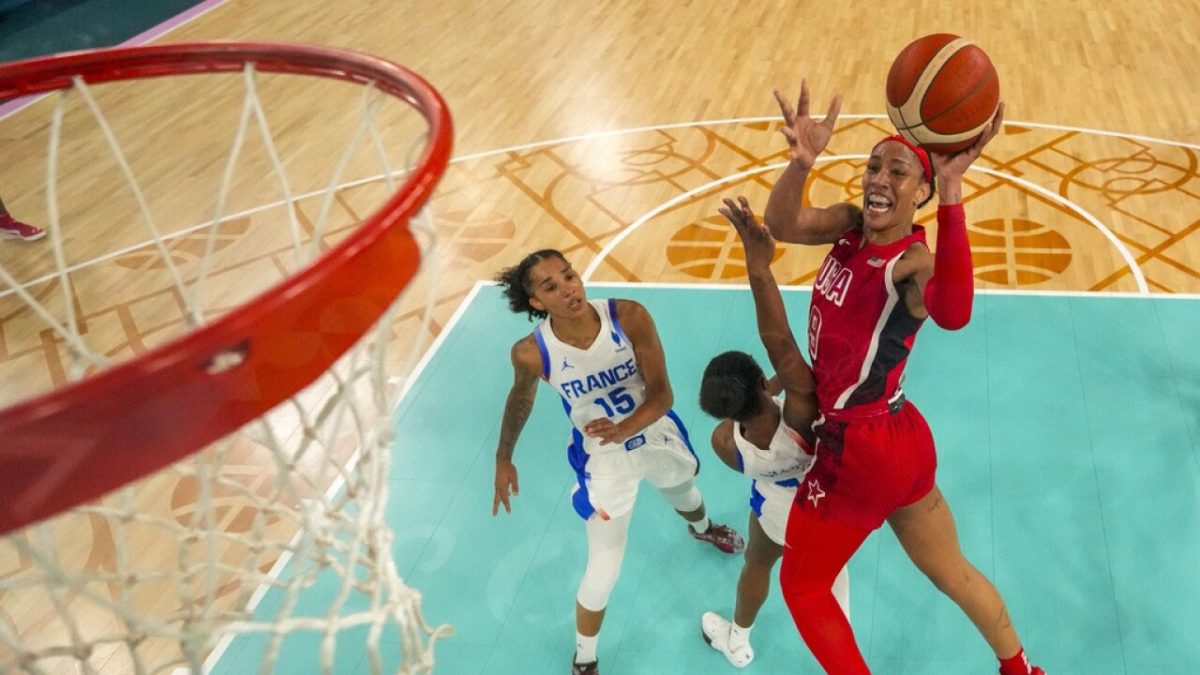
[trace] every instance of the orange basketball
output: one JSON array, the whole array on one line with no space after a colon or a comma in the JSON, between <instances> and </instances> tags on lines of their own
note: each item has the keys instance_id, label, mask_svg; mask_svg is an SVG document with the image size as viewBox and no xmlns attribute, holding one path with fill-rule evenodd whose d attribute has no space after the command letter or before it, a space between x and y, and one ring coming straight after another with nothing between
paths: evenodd
<instances>
[{"instance_id":1,"label":"orange basketball","mask_svg":"<svg viewBox=\"0 0 1200 675\"><path fill-rule=\"evenodd\" d=\"M918 39L903 49L893 62L887 78L886 94L888 114L897 131L910 141L932 152L951 153L970 147L997 110L999 99L999 83L997 73L985 52L967 40L953 34L932 34Z\"/></svg>"}]
</instances>

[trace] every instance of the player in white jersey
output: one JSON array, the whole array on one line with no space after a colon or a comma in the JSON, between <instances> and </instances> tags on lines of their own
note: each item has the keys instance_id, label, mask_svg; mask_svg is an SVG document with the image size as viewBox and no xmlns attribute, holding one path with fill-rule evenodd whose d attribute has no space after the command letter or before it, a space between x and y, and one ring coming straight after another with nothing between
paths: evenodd
<instances>
[{"instance_id":1,"label":"player in white jersey","mask_svg":"<svg viewBox=\"0 0 1200 675\"><path fill-rule=\"evenodd\" d=\"M730 217L738 207L728 200L721 212L736 225L743 240L752 295L755 301L758 332L777 375L769 381L751 355L733 350L712 358L702 378L700 402L702 410L721 420L711 436L714 450L726 465L752 478L747 546L732 621L712 611L701 616L702 636L736 667L746 667L755 656L749 641L751 628L769 592L771 571L783 552L788 515L795 498L809 498L803 480L814 459L811 449L814 438L812 426L818 414L815 378L803 357L788 322L782 297L768 266L773 253L765 248L761 237L741 226L742 220ZM843 567L832 588L842 610L849 616L849 582L847 570ZM810 496L819 500L819 492Z\"/></svg>"},{"instance_id":2,"label":"player in white jersey","mask_svg":"<svg viewBox=\"0 0 1200 675\"><path fill-rule=\"evenodd\" d=\"M576 597L577 644L571 672L580 675L598 674L597 641L607 602L619 572L638 485L644 477L688 523L689 534L730 554L744 549L742 537L728 527L710 522L693 480L700 467L681 420L672 412L673 395L666 371L665 360L653 321L643 305L629 300L588 301L581 279L559 251L543 250L528 255L518 265L504 270L499 277L512 311L546 319L511 348L514 381L506 402L496 457L494 516L501 505L511 513L510 499L519 492L517 470L511 459L517 439L532 409L539 377L558 392L573 426L567 455L577 479L571 502L586 524L589 557Z\"/></svg>"},{"instance_id":3,"label":"player in white jersey","mask_svg":"<svg viewBox=\"0 0 1200 675\"><path fill-rule=\"evenodd\" d=\"M704 639L737 667L745 667L755 658L750 642L750 631L769 592L772 569L783 553L788 514L814 458L804 434L811 436L811 422L816 403L788 406L788 398L805 400L809 397L794 390L782 398L778 397L785 377L767 378L752 356L736 350L713 357L705 371L701 386L701 408L722 420L712 434L713 450L726 465L752 479L749 503L751 510L744 564L739 577L732 621L715 612L705 612L700 619ZM834 583L833 592L844 612L849 616L849 577L844 568ZM801 359L796 367L807 369Z\"/></svg>"}]
</instances>

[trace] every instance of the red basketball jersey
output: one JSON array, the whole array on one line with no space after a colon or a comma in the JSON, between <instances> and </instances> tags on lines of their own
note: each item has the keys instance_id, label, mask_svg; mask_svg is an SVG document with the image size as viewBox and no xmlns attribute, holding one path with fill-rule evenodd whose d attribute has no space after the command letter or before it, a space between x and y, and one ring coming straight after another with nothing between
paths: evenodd
<instances>
[{"instance_id":1,"label":"red basketball jersey","mask_svg":"<svg viewBox=\"0 0 1200 675\"><path fill-rule=\"evenodd\" d=\"M841 409L893 399L898 393L905 363L922 321L909 313L892 279L894 267L904 251L915 242L925 243L924 227L914 225L912 234L898 241L884 245L866 244L861 230L851 230L844 234L825 258L813 287L808 330L810 355L818 387L817 392L821 410Z\"/></svg>"}]
</instances>

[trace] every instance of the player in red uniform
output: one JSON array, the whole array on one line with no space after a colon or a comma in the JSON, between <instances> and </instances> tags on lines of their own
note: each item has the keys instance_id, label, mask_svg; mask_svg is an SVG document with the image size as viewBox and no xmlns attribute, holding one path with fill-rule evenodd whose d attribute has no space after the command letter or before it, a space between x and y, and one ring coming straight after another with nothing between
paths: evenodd
<instances>
[{"instance_id":1,"label":"player in red uniform","mask_svg":"<svg viewBox=\"0 0 1200 675\"><path fill-rule=\"evenodd\" d=\"M887 137L872 149L862 181L862 205L843 203L823 208L803 208L802 196L808 172L828 142L841 105L836 95L823 121L809 118L809 92L804 82L796 111L777 90L791 162L772 190L763 218L770 234L781 241L832 246L814 283L808 333L821 417L814 424L816 461L798 492L789 517L780 577L783 595L804 640L826 671L840 675L869 673L849 624L830 591L835 577L866 537L886 520L916 566L966 613L998 656L1002 675L1026 675L1043 673L1029 665L1003 601L993 584L962 556L952 514L934 480L936 460L932 435L924 419L899 388L901 375L917 331L927 316L946 329L959 329L969 321L973 292L973 275L962 204L961 177L1002 125L1003 105L973 147L951 156L927 154L898 136ZM926 247L924 229L913 224L915 211L934 196L935 178L939 200L936 256ZM730 213L739 229L758 225L745 200Z\"/></svg>"}]
</instances>

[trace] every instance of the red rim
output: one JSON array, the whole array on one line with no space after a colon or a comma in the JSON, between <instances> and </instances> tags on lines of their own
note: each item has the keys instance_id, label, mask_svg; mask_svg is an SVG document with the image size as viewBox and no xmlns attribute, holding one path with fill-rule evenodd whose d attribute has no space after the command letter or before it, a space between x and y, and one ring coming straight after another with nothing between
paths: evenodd
<instances>
[{"instance_id":1,"label":"red rim","mask_svg":"<svg viewBox=\"0 0 1200 675\"><path fill-rule=\"evenodd\" d=\"M99 497L120 486L154 472L227 435L289 398L326 371L382 314L415 275L421 256L407 223L429 197L450 159L452 127L448 109L438 92L416 73L388 61L352 51L305 45L248 43L186 43L76 52L0 65L0 100L70 87L73 75L92 83L182 74L240 71L249 61L260 71L320 76L375 86L417 108L430 123L426 150L402 186L348 238L296 274L201 329L182 336L131 361L0 411L0 535ZM208 368L215 356L232 351L245 355L240 365L212 374Z\"/></svg>"}]
</instances>

